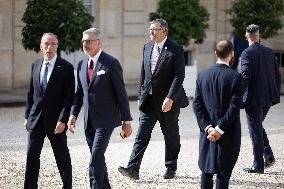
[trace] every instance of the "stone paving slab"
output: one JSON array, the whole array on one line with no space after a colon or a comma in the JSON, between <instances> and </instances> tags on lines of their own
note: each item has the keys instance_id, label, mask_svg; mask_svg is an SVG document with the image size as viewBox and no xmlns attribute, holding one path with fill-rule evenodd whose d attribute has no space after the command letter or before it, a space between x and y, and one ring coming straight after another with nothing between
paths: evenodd
<instances>
[{"instance_id":1,"label":"stone paving slab","mask_svg":"<svg viewBox=\"0 0 284 189\"><path fill-rule=\"evenodd\" d=\"M134 139L137 128L139 112L137 110L137 104L134 100L130 104L133 117L134 133L131 138L125 140L121 140L118 135L119 129L115 130L106 153L106 158L110 181L113 189L196 189L200 188L200 171L197 165L198 155L198 136L199 132L191 106L181 111L180 121L181 147L178 163L177 178L170 180L164 180L162 176L165 170L164 163L164 143L161 131L158 125L155 128L152 135L152 139L145 153L140 171L140 180L133 181L122 176L117 172L117 167L121 165L126 165L131 152ZM245 173L242 169L250 165L252 160L252 148L247 129L244 111L241 112L242 126L242 141L241 152L236 166L233 172L230 183L230 189L284 189L284 129L284 103L280 103L271 109L264 123L273 150L276 158L276 163L272 167L265 170L265 174L251 174ZM12 107L8 108L0 108L0 172L0 189L6 189L23 188L26 155L27 135L26 131L22 127L24 112L24 107ZM82 115L80 115L75 135L68 133L68 142L72 161L73 171L73 188L78 189L83 189L88 188L89 184L88 179L88 164L90 155L85 141L82 122ZM39 188L48 189L56 189L61 187L61 182L51 147L48 140L46 140L41 155L41 165L39 181ZM284 100L283 96L280 100Z\"/></svg>"}]
</instances>

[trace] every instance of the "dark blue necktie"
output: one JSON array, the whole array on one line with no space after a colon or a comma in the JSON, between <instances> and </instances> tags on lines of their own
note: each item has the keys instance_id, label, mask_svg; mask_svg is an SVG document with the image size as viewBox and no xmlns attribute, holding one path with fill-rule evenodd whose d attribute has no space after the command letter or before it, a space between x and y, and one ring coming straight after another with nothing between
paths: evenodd
<instances>
[{"instance_id":1,"label":"dark blue necktie","mask_svg":"<svg viewBox=\"0 0 284 189\"><path fill-rule=\"evenodd\" d=\"M47 82L48 68L49 62L44 63L45 66L44 71L44 72L42 80L42 87L44 93L45 91L47 86Z\"/></svg>"}]
</instances>

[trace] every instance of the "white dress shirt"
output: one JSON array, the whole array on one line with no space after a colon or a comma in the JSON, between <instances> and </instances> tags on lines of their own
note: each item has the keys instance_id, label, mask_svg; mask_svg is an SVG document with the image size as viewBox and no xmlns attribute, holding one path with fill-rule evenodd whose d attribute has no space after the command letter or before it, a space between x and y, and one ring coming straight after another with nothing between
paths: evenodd
<instances>
[{"instance_id":1,"label":"white dress shirt","mask_svg":"<svg viewBox=\"0 0 284 189\"><path fill-rule=\"evenodd\" d=\"M40 83L42 83L42 81L45 69L45 63L49 62L47 63L49 63L48 66L47 83L48 83L50 77L54 67L57 57L56 53L55 56L50 60L49 61L44 59L42 63L40 74Z\"/></svg>"},{"instance_id":2,"label":"white dress shirt","mask_svg":"<svg viewBox=\"0 0 284 189\"><path fill-rule=\"evenodd\" d=\"M100 49L96 55L92 57L89 55L89 60L92 59L93 63L93 70L94 70L100 55L101 55L102 49ZM89 68L90 61L88 61L88 66Z\"/></svg>"}]
</instances>

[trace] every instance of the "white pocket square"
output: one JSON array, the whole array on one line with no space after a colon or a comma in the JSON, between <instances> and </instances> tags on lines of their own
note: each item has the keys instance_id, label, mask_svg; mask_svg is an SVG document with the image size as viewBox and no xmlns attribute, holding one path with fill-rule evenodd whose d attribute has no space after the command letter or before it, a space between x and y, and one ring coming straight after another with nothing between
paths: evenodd
<instances>
[{"instance_id":1,"label":"white pocket square","mask_svg":"<svg viewBox=\"0 0 284 189\"><path fill-rule=\"evenodd\" d=\"M103 70L101 70L97 72L97 75L101 75L105 74L105 71Z\"/></svg>"}]
</instances>

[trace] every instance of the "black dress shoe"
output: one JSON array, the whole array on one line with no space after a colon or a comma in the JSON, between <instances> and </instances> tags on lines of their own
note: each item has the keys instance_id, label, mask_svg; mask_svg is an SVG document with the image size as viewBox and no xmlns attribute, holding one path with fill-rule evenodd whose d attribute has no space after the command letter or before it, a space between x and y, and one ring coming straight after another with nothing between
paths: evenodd
<instances>
[{"instance_id":1,"label":"black dress shoe","mask_svg":"<svg viewBox=\"0 0 284 189\"><path fill-rule=\"evenodd\" d=\"M124 176L128 177L132 179L137 180L139 179L139 171L134 170L130 168L127 168L119 166L118 169L119 172Z\"/></svg>"},{"instance_id":2,"label":"black dress shoe","mask_svg":"<svg viewBox=\"0 0 284 189\"><path fill-rule=\"evenodd\" d=\"M255 167L252 167L248 168L244 168L243 170L249 173L254 173L263 174L264 173L264 169L256 169Z\"/></svg>"},{"instance_id":3,"label":"black dress shoe","mask_svg":"<svg viewBox=\"0 0 284 189\"><path fill-rule=\"evenodd\" d=\"M271 166L275 163L275 160L274 155L271 155L270 157L264 160L264 167L267 168Z\"/></svg>"},{"instance_id":4,"label":"black dress shoe","mask_svg":"<svg viewBox=\"0 0 284 189\"><path fill-rule=\"evenodd\" d=\"M176 171L171 168L167 168L167 169L164 175L163 176L164 179L171 179L175 177L176 173Z\"/></svg>"}]
</instances>

